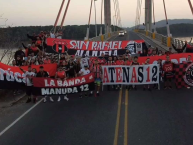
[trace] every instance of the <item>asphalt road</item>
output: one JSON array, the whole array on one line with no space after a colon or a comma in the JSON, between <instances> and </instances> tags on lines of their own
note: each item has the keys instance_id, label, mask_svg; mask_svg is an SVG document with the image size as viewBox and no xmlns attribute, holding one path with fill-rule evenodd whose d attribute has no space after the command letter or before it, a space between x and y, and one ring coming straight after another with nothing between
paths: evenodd
<instances>
[{"instance_id":1,"label":"asphalt road","mask_svg":"<svg viewBox=\"0 0 193 145\"><path fill-rule=\"evenodd\" d=\"M92 97L79 99L77 95L73 95L69 96L70 100L69 102L64 101L52 103L48 102L39 104L14 125L1 136L0 137L0 145L192 145L193 131L193 104L192 89L189 90L185 89L178 90L174 88L171 90L162 90L143 91L141 85L137 91L132 90L128 91L124 88L121 90L113 91L115 90L108 91L105 89L98 98ZM128 32L127 36L114 38L114 40L136 40L141 38L132 32Z\"/></svg>"}]
</instances>

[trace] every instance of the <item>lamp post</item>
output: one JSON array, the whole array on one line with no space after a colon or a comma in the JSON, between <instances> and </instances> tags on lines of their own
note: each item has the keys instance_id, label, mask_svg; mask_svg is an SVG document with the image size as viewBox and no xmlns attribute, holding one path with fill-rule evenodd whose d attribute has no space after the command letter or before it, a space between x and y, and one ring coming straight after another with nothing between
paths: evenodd
<instances>
[{"instance_id":1,"label":"lamp post","mask_svg":"<svg viewBox=\"0 0 193 145\"><path fill-rule=\"evenodd\" d=\"M98 0L94 0L95 12L95 26L96 38L97 36L97 28L96 15L96 6L95 1L96 1Z\"/></svg>"}]
</instances>

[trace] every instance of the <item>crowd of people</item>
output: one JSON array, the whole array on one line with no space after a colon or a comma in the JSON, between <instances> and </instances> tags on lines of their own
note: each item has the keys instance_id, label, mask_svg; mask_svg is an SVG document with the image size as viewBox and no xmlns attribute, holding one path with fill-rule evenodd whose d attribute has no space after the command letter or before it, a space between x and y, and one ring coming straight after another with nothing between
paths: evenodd
<instances>
[{"instance_id":1,"label":"crowd of people","mask_svg":"<svg viewBox=\"0 0 193 145\"><path fill-rule=\"evenodd\" d=\"M26 82L27 88L26 93L28 97L27 103L32 101L31 95L33 95L33 101L36 102L37 98L33 93L33 88L32 90L33 84L33 77L50 77L48 73L44 69L42 65L45 64L57 63L58 65L57 72L53 78L62 80L79 76L83 76L92 72L95 74L96 96L99 96L100 88L102 81L102 71L101 66L104 65L148 65L150 61L150 57L148 57L145 63L141 64L138 62L138 56L134 56L133 58L128 49L126 53L120 56L105 56L103 53L102 56L95 59L88 57L70 56L66 51L64 54L58 55L45 53L46 45L46 38L50 37L54 37L61 38L61 33L57 33L57 35L49 34L45 32L41 32L38 36L34 35L33 36L27 35L27 36L32 42L26 46L22 42L22 45L25 50L24 52L21 47L15 54L14 59L11 65L20 67L22 71L26 74L27 81ZM162 60L158 60L158 64L160 64L160 82L163 77L164 83L164 89L171 89L172 85L171 83L174 76L174 70L168 71L169 72L164 71L164 65L167 64L175 65L170 60L170 54L173 54L172 49L173 48L169 48L169 51L158 50L158 48L152 48L149 46L147 53L145 49L142 54L141 53L139 57L150 56L157 56L166 55L166 60L164 64L162 64ZM153 89L157 89L159 85L144 85L143 89L146 90L147 88L150 92ZM182 53L188 44L187 45L187 41L182 48L177 48L173 45L174 50L178 53ZM121 89L121 85L112 85L107 87L108 91L112 88L117 89ZM31 69L31 65L40 65L40 70L38 73L36 69ZM80 99L84 96L93 96L92 90L89 94L84 94L80 93ZM135 86L128 86L125 88L135 90L138 88ZM28 71L24 71L20 66L28 66ZM63 96L64 100L69 100L66 94L65 96ZM58 96L57 102L61 101L61 96ZM187 59L188 62L191 62L191 55ZM51 96L49 101L54 102L54 100ZM47 96L44 97L44 102L48 101L47 100Z\"/></svg>"}]
</instances>

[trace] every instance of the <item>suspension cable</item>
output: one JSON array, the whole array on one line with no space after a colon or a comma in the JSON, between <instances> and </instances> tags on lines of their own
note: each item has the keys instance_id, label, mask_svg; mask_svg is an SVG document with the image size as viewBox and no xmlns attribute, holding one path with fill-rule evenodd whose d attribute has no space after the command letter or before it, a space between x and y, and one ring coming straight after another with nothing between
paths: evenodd
<instances>
[{"instance_id":1,"label":"suspension cable","mask_svg":"<svg viewBox=\"0 0 193 145\"><path fill-rule=\"evenodd\" d=\"M91 4L90 9L89 17L88 24L90 28L90 22L92 9L93 0L91 0Z\"/></svg>"},{"instance_id":2,"label":"suspension cable","mask_svg":"<svg viewBox=\"0 0 193 145\"><path fill-rule=\"evenodd\" d=\"M193 8L192 4L190 0L188 0L189 4L192 14L193 14Z\"/></svg>"},{"instance_id":3,"label":"suspension cable","mask_svg":"<svg viewBox=\"0 0 193 145\"><path fill-rule=\"evenodd\" d=\"M154 34L156 31L155 18L155 9L154 11L155 7L154 0L153 1L153 13L154 25Z\"/></svg>"},{"instance_id":4,"label":"suspension cable","mask_svg":"<svg viewBox=\"0 0 193 145\"><path fill-rule=\"evenodd\" d=\"M102 17L103 13L103 4L104 0L102 0L101 3L101 24L102 26L102 21L103 15Z\"/></svg>"},{"instance_id":5,"label":"suspension cable","mask_svg":"<svg viewBox=\"0 0 193 145\"><path fill-rule=\"evenodd\" d=\"M63 0L60 8L56 19L55 21L54 28L54 32L55 34L57 24L60 16L61 12L62 11L65 0Z\"/></svg>"},{"instance_id":6,"label":"suspension cable","mask_svg":"<svg viewBox=\"0 0 193 145\"><path fill-rule=\"evenodd\" d=\"M69 5L71 0L68 0L68 2L64 13L60 27L61 31L64 23L64 22L68 9Z\"/></svg>"}]
</instances>

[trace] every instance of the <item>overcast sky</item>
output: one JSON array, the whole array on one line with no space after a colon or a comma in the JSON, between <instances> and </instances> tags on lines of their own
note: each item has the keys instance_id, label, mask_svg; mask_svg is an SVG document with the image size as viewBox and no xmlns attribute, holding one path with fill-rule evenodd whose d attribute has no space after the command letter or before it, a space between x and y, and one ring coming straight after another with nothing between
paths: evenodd
<instances>
[{"instance_id":1,"label":"overcast sky","mask_svg":"<svg viewBox=\"0 0 193 145\"><path fill-rule=\"evenodd\" d=\"M13 22L13 26L32 26L36 25L40 26L49 25L53 25L60 6L62 1L63 0L0 0L0 15L3 14L3 18L8 18L7 24L11 25ZM90 4L90 0L71 0L69 10L67 15L66 20L64 25L76 25L87 24L88 20ZM187 0L165 0L168 15L168 19L192 19L193 17L190 10ZM123 27L129 27L134 25L136 14L136 10L137 0L119 0L122 22ZM163 0L155 0L155 9L156 21L164 19ZM100 14L101 0L96 0L97 12L97 22L100 22ZM142 13L141 22L144 22L144 0L143 0ZM91 20L91 23L94 23L94 10L93 8ZM113 0L111 0L112 14L113 16L114 14ZM0 25L4 25L4 20L0 19ZM65 4L68 2L65 0Z\"/></svg>"}]
</instances>

